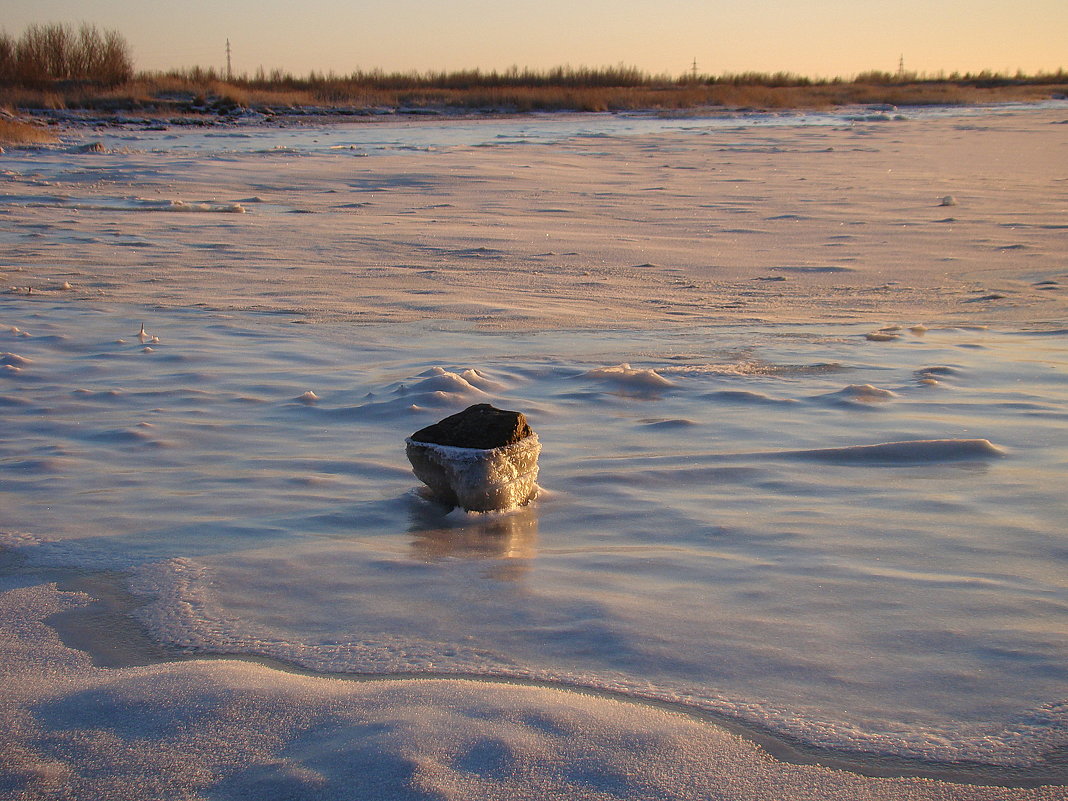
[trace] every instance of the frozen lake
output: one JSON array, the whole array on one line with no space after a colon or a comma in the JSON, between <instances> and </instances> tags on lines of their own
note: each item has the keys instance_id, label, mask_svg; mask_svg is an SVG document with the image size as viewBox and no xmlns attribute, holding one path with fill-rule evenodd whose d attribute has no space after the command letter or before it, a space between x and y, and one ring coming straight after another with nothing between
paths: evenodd
<instances>
[{"instance_id":1,"label":"frozen lake","mask_svg":"<svg viewBox=\"0 0 1068 801\"><path fill-rule=\"evenodd\" d=\"M793 743L845 754L983 766L990 776L1066 776L1042 760L1068 743L1068 556L1063 485L1068 459L1068 330L1057 324L1060 273L1048 268L1065 236L1046 216L1064 200L1064 188L1036 200L1036 225L1015 230L956 208L925 211L1004 231L998 244L1034 254L1022 273L938 275L938 289L862 281L861 267L773 262L727 281L766 300L758 312L716 321L717 289L690 264L627 262L622 271L557 247L538 255L535 284L505 301L506 277L522 275L509 248L459 252L479 238L448 217L469 213L456 194L437 210L452 248L430 253L389 227L399 216L341 237L312 178L320 170L361 189L330 199L331 208L410 191L402 175L439 189L448 165L422 163L424 147L475 155L497 142L529 161L532 147L600 163L588 141L647 152L658 138L692 155L719 121L582 119L202 131L106 132L99 167L66 150L4 155L5 280L14 288L0 299L0 409L6 433L0 442L2 586L6 591L97 574L137 595L135 617L159 644L193 653L268 657L322 673L512 679L553 687L604 690L721 716ZM516 512L482 515L448 511L423 498L404 456L404 437L446 415L482 401L524 412L543 443L539 498ZM784 128L781 152L821 152L808 136L855 136L843 115L762 117L738 138ZM315 270L375 236L395 250L342 276ZM928 123L923 119L867 122L877 154ZM949 312L880 317L880 298L901 305L936 294ZM559 226L524 216L527 199L501 200L501 224ZM273 149L283 147L311 166L291 179ZM287 258L318 283L287 289ZM974 111L929 123L954 126L997 118ZM78 616L85 640L107 640L110 631ZM170 186L155 209L137 181ZM392 183L373 191L365 184L380 162ZM369 158L338 163L337 149L353 146ZM999 318L1001 300L1035 322ZM828 223L814 210L802 222L815 231ZM900 251L916 256L928 240L910 241ZM301 243L286 237L305 224Z\"/></svg>"}]
</instances>

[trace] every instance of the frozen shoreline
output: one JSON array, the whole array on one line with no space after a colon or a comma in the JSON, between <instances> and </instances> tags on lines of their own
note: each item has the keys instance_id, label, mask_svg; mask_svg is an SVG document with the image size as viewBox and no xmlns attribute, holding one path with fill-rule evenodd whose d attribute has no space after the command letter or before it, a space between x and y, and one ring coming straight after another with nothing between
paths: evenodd
<instances>
[{"instance_id":1,"label":"frozen shoreline","mask_svg":"<svg viewBox=\"0 0 1068 801\"><path fill-rule=\"evenodd\" d=\"M891 120L896 115L919 114L959 116L1017 110L1038 110L1063 107L1066 98L1062 96L1033 100L1021 99L971 103L925 103L917 105L871 102L828 106L762 108L750 106L711 105L676 108L623 109L591 112L572 109L521 110L505 107L472 108L455 106L421 107L373 107L317 106L241 108L213 111L143 111L128 109L103 112L91 109L27 109L22 113L52 124L78 126L266 127L309 124L324 125L382 123L386 124L411 121L485 121L496 123L503 120L589 118L634 118L743 120L757 118L783 118L811 116L837 116L859 122L879 122Z\"/></svg>"},{"instance_id":2,"label":"frozen shoreline","mask_svg":"<svg viewBox=\"0 0 1068 801\"><path fill-rule=\"evenodd\" d=\"M940 799L1053 801L1064 796L1058 786L1021 789L953 784L931 779L865 777L823 766L781 764L733 733L676 712L569 691L453 679L348 681L288 673L261 664L218 659L104 670L92 666L84 652L65 650L36 618L54 614L78 601L44 587L8 590L0 595L0 608L6 616L11 603L23 609L22 643L0 630L0 648L16 683L5 704L8 710L25 709L26 694L36 694L34 707L47 723L96 725L96 736L72 742L62 729L34 729L25 713L8 721L0 763L0 785L20 798L45 798L60 790L81 799L138 788L138 798L165 798L214 786L215 791L238 796L309 784L316 797L349 798L353 792L373 792L384 798L422 798L435 792L448 796L512 799L599 791L616 798L701 798L712 785L747 799L854 797L915 800ZM23 656L37 657L50 653L48 672L24 673ZM93 772L84 774L61 756L72 749ZM18 738L28 736L53 757L27 750ZM524 778L517 782L507 768L523 765ZM309 721L317 721L311 737L299 735ZM280 736L290 745L282 755L275 751ZM538 733L520 735L517 721ZM183 730L208 737L174 736ZM123 744L117 759L108 753Z\"/></svg>"},{"instance_id":3,"label":"frozen shoreline","mask_svg":"<svg viewBox=\"0 0 1068 801\"><path fill-rule=\"evenodd\" d=\"M756 745L776 759L794 765L814 765L873 778L922 778L957 784L1012 788L1029 788L1068 784L1059 749L1044 756L1034 764L1013 767L929 761L876 754L857 753L816 747L733 717L695 706L564 681L552 682L520 677L448 672L376 673L326 672L271 657L221 651L216 653L180 648L153 639L136 621L135 611L146 599L129 593L126 576L104 572L51 577L60 591L85 593L90 603L54 615L42 621L55 630L64 645L87 653L95 666L113 669L166 665L173 662L232 660L261 666L292 675L359 682L428 681L458 681L570 692L678 714L719 727Z\"/></svg>"}]
</instances>

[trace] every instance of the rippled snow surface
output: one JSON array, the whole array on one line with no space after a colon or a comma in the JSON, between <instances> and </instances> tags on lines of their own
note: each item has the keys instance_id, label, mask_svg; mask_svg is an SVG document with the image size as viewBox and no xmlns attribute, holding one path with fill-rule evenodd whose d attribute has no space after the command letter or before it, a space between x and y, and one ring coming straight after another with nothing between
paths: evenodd
<instances>
[{"instance_id":1,"label":"rippled snow surface","mask_svg":"<svg viewBox=\"0 0 1068 801\"><path fill-rule=\"evenodd\" d=\"M1065 740L1068 654L1064 474L1068 457L1068 334L955 329L873 331L859 326L678 328L674 330L486 334L458 325L293 325L285 315L227 315L195 311L142 311L29 298L6 301L0 321L2 542L27 564L128 571L147 604L139 613L157 638L204 651L264 654L327 671L509 675L605 687L723 712L816 744L935 758L1020 763ZM479 401L524 411L543 442L539 499L511 514L470 516L423 500L404 456L404 437L433 421Z\"/></svg>"}]
</instances>

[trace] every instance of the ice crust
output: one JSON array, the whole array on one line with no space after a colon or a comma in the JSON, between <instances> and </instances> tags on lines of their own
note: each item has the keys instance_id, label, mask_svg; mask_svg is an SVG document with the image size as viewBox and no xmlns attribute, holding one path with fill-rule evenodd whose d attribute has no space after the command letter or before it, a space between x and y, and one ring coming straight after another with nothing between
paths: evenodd
<instances>
[{"instance_id":1,"label":"ice crust","mask_svg":"<svg viewBox=\"0 0 1068 801\"><path fill-rule=\"evenodd\" d=\"M672 382L661 375L655 370L647 369L636 369L626 362L618 365L591 370L586 375L592 378L603 379L634 390L659 390L673 386Z\"/></svg>"},{"instance_id":2,"label":"ice crust","mask_svg":"<svg viewBox=\"0 0 1068 801\"><path fill-rule=\"evenodd\" d=\"M117 212L181 212L246 214L246 209L241 203L220 203L208 201L192 202L180 199L160 200L136 197L106 199L43 195L39 196L6 197L0 198L0 206L19 206L27 208L56 208L80 211Z\"/></svg>"},{"instance_id":3,"label":"ice crust","mask_svg":"<svg viewBox=\"0 0 1068 801\"><path fill-rule=\"evenodd\" d=\"M864 798L873 801L1061 801L1064 788L1007 789L910 778L869 778L817 765L794 765L776 761L755 745L712 724L653 706L559 689L457 679L350 681L285 673L260 664L230 660L203 660L114 669L96 668L85 653L64 646L44 620L90 602L83 593L60 592L52 585L15 587L0 578L0 656L6 682L0 713L0 788L19 801L119 798L146 801L211 797L236 799L293 798L344 801L355 798L514 801L583 798L628 801L731 799L735 801L817 801Z\"/></svg>"},{"instance_id":4,"label":"ice crust","mask_svg":"<svg viewBox=\"0 0 1068 801\"><path fill-rule=\"evenodd\" d=\"M506 446L490 449L463 448L406 439L406 453L417 477L429 487L435 498L446 504L459 506L468 511L496 511L516 509L532 500L537 494L538 463L541 447L537 434L533 433L520 441Z\"/></svg>"},{"instance_id":5,"label":"ice crust","mask_svg":"<svg viewBox=\"0 0 1068 801\"><path fill-rule=\"evenodd\" d=\"M473 798L1063 798L1063 787L1027 791L872 778L778 764L760 751L735 750L707 723L674 728L641 703L603 702L563 688L610 690L714 712L812 746L948 761L980 760L1002 779L1065 745L1068 734L1063 472L1068 450L1063 221L1047 155L1063 145L1064 107L916 112L895 125L755 114L724 120L550 117L454 123L151 131L108 128L102 152L39 148L1 155L4 301L0 314L0 665L0 795L23 798L194 797L342 797L364 777L416 797ZM469 404L491 401L535 411L546 448L537 501L504 513L447 512L421 496L399 446L402 435ZM217 660L100 670L43 623L90 600L56 588L84 576L135 589L140 619L157 640L201 653L272 657L321 671L510 677L554 686L517 688L470 682L352 684ZM128 646L94 604L78 624L82 641ZM952 191L967 214L936 207Z\"/></svg>"},{"instance_id":6,"label":"ice crust","mask_svg":"<svg viewBox=\"0 0 1068 801\"><path fill-rule=\"evenodd\" d=\"M982 597L994 592L1018 622L1040 595L1056 615L1056 542L1038 504L1022 550L1012 529L981 512L1010 508L1020 490L1013 477L1049 474L1035 445L1059 429L1057 372L1032 368L1026 398L992 372L993 364L1013 377L1022 369L1004 356L1025 348L1032 363L1063 358L1058 337L927 332L914 357L877 366L895 396L878 418L862 407L820 402L846 385L839 375L883 345L839 336L833 348L817 336L803 348L846 366L827 372L794 357L754 373L675 371L672 392L645 397L591 374L584 361L542 357L480 356L475 368L425 368L424 349L497 348L494 339L412 340L412 367L395 348L367 362L368 384L352 387L350 345L317 336L311 359L303 328L269 332L240 327L234 319L154 313L146 322L162 360L139 353L139 316L20 300L28 312L5 322L2 334L17 343L25 374L0 392L0 402L12 422L35 420L17 461L4 461L6 487L27 500L15 526L0 530L8 562L28 570L126 570L148 603L138 614L157 640L199 652L269 656L320 671L486 675L607 689L724 714L818 746L1009 766L1027 764L1064 742L1066 711L1057 699L1002 708L995 722L961 722L941 713L901 721L879 700L864 715L835 714L811 698L826 672L916 687L935 678L927 704L972 669L969 637L944 631L973 625L948 611L958 592L972 622ZM447 514L412 496L413 480L400 459L383 460L396 434L439 416L402 402L451 387L453 409L468 404L476 381L506 401L522 395L553 434L555 486L538 502L505 514ZM1052 677L1058 640L1040 627L999 636L998 653L1024 653ZM937 437L886 442L886 432L934 430L943 407L1000 440ZM946 621L895 617L903 596L941 606ZM1006 550L995 560L1016 578L998 577L976 553L974 537ZM202 488L164 516L156 499L192 482ZM869 630L921 629L904 644L869 640ZM810 701L786 700L774 690L786 674ZM788 433L750 429L769 420L770 410L793 422ZM575 405L602 412L600 428L575 423ZM918 372L952 378L937 394L915 381ZM444 448L441 452L471 470L479 451ZM638 369L709 361L699 353L685 359L659 358ZM939 642L936 661L906 643ZM860 441L878 443L789 449L781 446ZM748 686L764 672L771 682L762 690L738 691ZM771 595L803 600L787 613ZM969 501L952 506L942 499L949 488ZM371 353L382 347L365 328L363 346ZM892 650L894 663L870 668ZM813 596L809 574L826 588ZM319 401L300 402L312 385ZM1005 672L995 658L983 671ZM892 478L870 470L897 467ZM970 403L952 404L966 388Z\"/></svg>"},{"instance_id":7,"label":"ice crust","mask_svg":"<svg viewBox=\"0 0 1068 801\"><path fill-rule=\"evenodd\" d=\"M946 440L923 440L862 445L838 448L815 449L782 454L804 459L842 464L933 464L959 461L995 459L1004 456L1005 452L986 439L950 439Z\"/></svg>"}]
</instances>

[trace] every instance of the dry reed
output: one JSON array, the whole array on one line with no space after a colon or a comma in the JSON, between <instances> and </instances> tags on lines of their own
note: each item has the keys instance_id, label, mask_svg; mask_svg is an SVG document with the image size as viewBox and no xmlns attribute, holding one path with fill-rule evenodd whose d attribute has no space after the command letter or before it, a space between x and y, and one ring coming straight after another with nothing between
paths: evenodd
<instances>
[{"instance_id":1,"label":"dry reed","mask_svg":"<svg viewBox=\"0 0 1068 801\"><path fill-rule=\"evenodd\" d=\"M0 102L22 108L72 108L173 113L227 112L239 108L282 112L295 109L364 111L410 109L496 110L509 112L564 111L682 110L709 107L728 109L816 109L855 104L920 105L950 105L1039 100L1068 93L1068 75L1060 82L1015 82L1000 85L931 80L892 84L844 81L766 85L755 82L715 81L688 83L681 82L627 86L529 85L413 86L405 88L331 80L266 82L238 79L229 83L208 75L192 81L172 74L163 76L145 75L111 89L55 86L47 90L0 89Z\"/></svg>"},{"instance_id":2,"label":"dry reed","mask_svg":"<svg viewBox=\"0 0 1068 801\"><path fill-rule=\"evenodd\" d=\"M136 111L151 115L225 113L247 108L276 113L306 111L361 113L404 110L587 111L722 109L814 109L856 104L915 105L944 105L1043 99L1068 93L1068 74L1062 71L1031 76L984 73L930 77L916 74L868 72L851 79L813 79L789 73L745 73L710 76L649 75L633 67L580 68L562 67L542 71L514 68L501 72L473 70L431 73L356 72L342 76L314 72L302 77L276 70L226 79L216 70L200 68L133 75L121 36L83 25L79 30L60 25L31 26L18 40L0 32L0 104L23 109L83 109L99 111Z\"/></svg>"},{"instance_id":3,"label":"dry reed","mask_svg":"<svg viewBox=\"0 0 1068 801\"><path fill-rule=\"evenodd\" d=\"M0 119L0 145L14 145L51 143L57 141L55 136L50 132L42 127L18 120L10 119Z\"/></svg>"}]
</instances>

